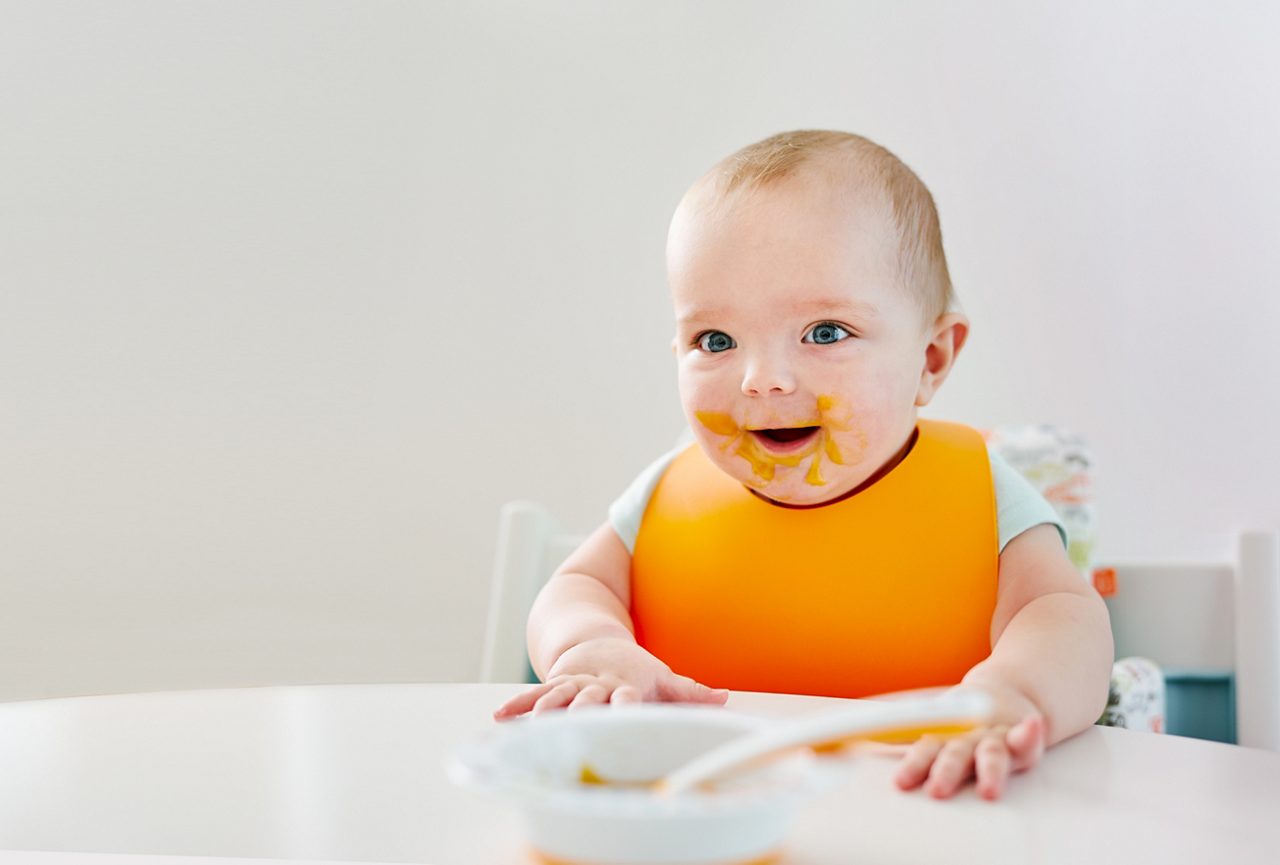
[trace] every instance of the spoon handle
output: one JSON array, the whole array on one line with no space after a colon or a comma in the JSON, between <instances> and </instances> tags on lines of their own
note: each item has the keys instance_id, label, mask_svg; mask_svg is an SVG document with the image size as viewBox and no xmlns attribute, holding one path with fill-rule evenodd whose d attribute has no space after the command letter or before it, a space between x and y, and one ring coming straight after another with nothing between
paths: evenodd
<instances>
[{"instance_id":1,"label":"spoon handle","mask_svg":"<svg viewBox=\"0 0 1280 865\"><path fill-rule=\"evenodd\" d=\"M799 746L809 746L819 750L827 750L858 740L908 741L926 733L949 735L965 732L985 723L991 711L991 700L981 693L950 693L935 697L860 703L847 707L781 723L730 741L703 754L658 781L658 793L668 795L685 791L743 766Z\"/></svg>"}]
</instances>

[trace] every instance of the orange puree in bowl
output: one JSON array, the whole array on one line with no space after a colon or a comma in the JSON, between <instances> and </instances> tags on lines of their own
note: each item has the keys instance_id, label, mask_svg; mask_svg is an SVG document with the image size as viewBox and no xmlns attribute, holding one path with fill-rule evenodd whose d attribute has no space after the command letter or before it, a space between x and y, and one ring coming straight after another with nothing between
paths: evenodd
<instances>
[{"instance_id":1,"label":"orange puree in bowl","mask_svg":"<svg viewBox=\"0 0 1280 865\"><path fill-rule=\"evenodd\" d=\"M617 781L604 779L590 764L584 763L579 774L579 783L591 786L600 786L616 788L656 789L659 783L653 780L645 781Z\"/></svg>"}]
</instances>

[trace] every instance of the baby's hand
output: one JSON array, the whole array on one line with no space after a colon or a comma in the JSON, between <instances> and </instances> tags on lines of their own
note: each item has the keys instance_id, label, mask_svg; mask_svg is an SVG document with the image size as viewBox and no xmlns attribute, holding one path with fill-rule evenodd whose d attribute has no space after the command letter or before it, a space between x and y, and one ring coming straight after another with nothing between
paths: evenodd
<instances>
[{"instance_id":1,"label":"baby's hand","mask_svg":"<svg viewBox=\"0 0 1280 865\"><path fill-rule=\"evenodd\" d=\"M571 709L593 704L661 701L724 704L728 697L728 691L709 688L687 677L675 675L669 667L632 641L614 638L600 638L579 644L564 652L548 672L546 681L520 694L503 704L493 715L496 720L505 720L531 711L535 716L548 710L564 707Z\"/></svg>"},{"instance_id":2,"label":"baby's hand","mask_svg":"<svg viewBox=\"0 0 1280 865\"><path fill-rule=\"evenodd\" d=\"M1030 700L1013 689L984 689L995 698L997 707L991 725L954 737L924 736L910 747L899 765L895 780L900 789L907 790L923 785L924 790L936 799L949 798L970 779L975 778L978 795L993 801L1000 796L1009 774L1027 770L1038 762L1045 749L1046 729L1044 717Z\"/></svg>"}]
</instances>

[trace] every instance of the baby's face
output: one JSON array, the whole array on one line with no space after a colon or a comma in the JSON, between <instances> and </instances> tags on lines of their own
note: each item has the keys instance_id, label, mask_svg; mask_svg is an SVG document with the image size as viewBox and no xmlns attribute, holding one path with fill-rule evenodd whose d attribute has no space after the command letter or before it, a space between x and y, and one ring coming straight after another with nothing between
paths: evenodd
<instances>
[{"instance_id":1,"label":"baby's face","mask_svg":"<svg viewBox=\"0 0 1280 865\"><path fill-rule=\"evenodd\" d=\"M748 193L744 199L706 214L684 205L673 220L668 247L668 268L677 322L676 351L681 402L698 442L721 470L773 500L794 504L816 504L838 497L862 483L902 449L916 424L916 404L929 341L920 307L899 283L896 235L888 214L877 204L851 205L839 197L850 193L800 178Z\"/></svg>"}]
</instances>

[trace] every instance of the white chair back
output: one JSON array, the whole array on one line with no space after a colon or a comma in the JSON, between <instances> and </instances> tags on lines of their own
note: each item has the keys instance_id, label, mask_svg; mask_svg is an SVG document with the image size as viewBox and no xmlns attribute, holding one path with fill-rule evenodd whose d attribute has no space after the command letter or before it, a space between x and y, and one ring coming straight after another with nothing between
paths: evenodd
<instances>
[{"instance_id":1,"label":"white chair back","mask_svg":"<svg viewBox=\"0 0 1280 865\"><path fill-rule=\"evenodd\" d=\"M498 536L491 592L481 664L480 680L484 682L527 682L530 677L526 648L526 619L536 595L555 570L584 539L585 535L561 533L548 510L536 502L516 501L505 504L500 512Z\"/></svg>"},{"instance_id":2,"label":"white chair back","mask_svg":"<svg viewBox=\"0 0 1280 865\"><path fill-rule=\"evenodd\" d=\"M1280 751L1280 531L1252 531L1239 534L1235 561L1224 563L1116 563L1108 566L1114 573L1115 592L1107 598L1118 656L1139 655L1155 661L1166 672L1170 688L1194 686L1204 690L1213 677L1232 680L1235 738L1240 745Z\"/></svg>"}]
</instances>

